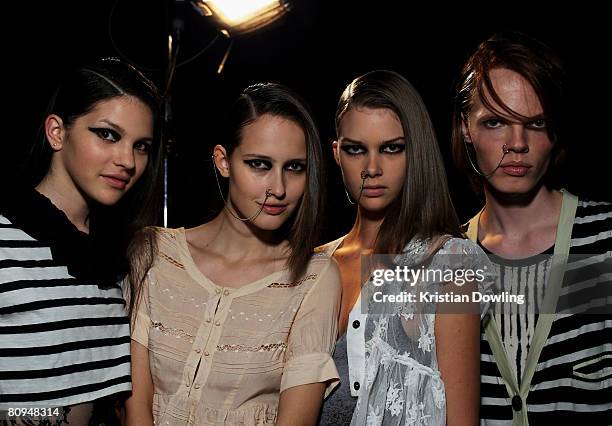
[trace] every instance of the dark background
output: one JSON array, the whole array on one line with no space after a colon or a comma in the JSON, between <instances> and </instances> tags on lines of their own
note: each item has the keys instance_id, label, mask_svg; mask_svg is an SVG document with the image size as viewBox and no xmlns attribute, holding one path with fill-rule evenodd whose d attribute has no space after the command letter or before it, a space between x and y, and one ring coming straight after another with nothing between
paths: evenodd
<instances>
[{"instance_id":1,"label":"dark background","mask_svg":"<svg viewBox=\"0 0 612 426\"><path fill-rule=\"evenodd\" d=\"M10 175L35 138L46 104L56 84L68 69L101 56L124 56L161 85L163 81L168 8L185 22L172 91L172 133L176 141L170 165L169 226L192 226L210 219L221 205L213 178L210 157L212 147L218 142L216 126L226 108L246 85L260 81L277 81L292 87L307 100L315 114L329 165L328 210L324 217L325 231L323 240L333 239L349 229L355 217L345 198L337 168L332 164L330 144L334 137L333 116L337 100L344 87L357 75L375 69L392 69L402 74L419 90L429 108L447 164L452 196L462 221L477 210L479 203L462 176L450 164L451 97L454 80L462 65L478 43L499 30L521 30L541 39L561 55L572 81L572 123L576 130L565 174L570 191L595 199L612 200L610 185L610 115L609 25L602 7L568 2L566 7L513 2L480 4L472 2L450 6L437 2L422 3L399 1L292 0L293 10L276 26L236 40L222 75L215 74L228 40L220 39L198 57L182 65L209 44L216 34L212 23L196 13L188 4L149 0L71 1L55 2L20 2L3 7L4 131L0 167ZM10 178L2 184L12 185Z\"/></svg>"}]
</instances>

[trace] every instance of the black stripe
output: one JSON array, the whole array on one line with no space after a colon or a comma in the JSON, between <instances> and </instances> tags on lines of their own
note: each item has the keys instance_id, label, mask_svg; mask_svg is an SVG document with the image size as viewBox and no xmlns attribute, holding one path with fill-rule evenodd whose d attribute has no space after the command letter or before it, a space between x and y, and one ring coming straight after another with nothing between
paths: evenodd
<instances>
[{"instance_id":1,"label":"black stripe","mask_svg":"<svg viewBox=\"0 0 612 426\"><path fill-rule=\"evenodd\" d=\"M612 352L609 351L604 353L597 356L592 357L592 359L602 358L604 359L599 359L591 364L586 366L581 367L575 371L585 374L591 374L603 369L607 367L612 367ZM603 355L608 355L608 358L603 358Z\"/></svg>"},{"instance_id":2,"label":"black stripe","mask_svg":"<svg viewBox=\"0 0 612 426\"><path fill-rule=\"evenodd\" d=\"M0 380L32 379L39 378L46 378L53 377L80 372L105 369L106 368L110 368L130 362L130 355L126 355L118 358L70 365L56 368L39 370L5 371L0 371Z\"/></svg>"},{"instance_id":3,"label":"black stripe","mask_svg":"<svg viewBox=\"0 0 612 426\"><path fill-rule=\"evenodd\" d=\"M556 317L551 326L551 330L549 334L549 338L570 331L579 329L587 325L598 323L603 323L611 317L604 315L583 315L578 314L562 317Z\"/></svg>"},{"instance_id":4,"label":"black stripe","mask_svg":"<svg viewBox=\"0 0 612 426\"><path fill-rule=\"evenodd\" d=\"M589 259L582 256L579 257L575 256L570 258L571 270L565 271L564 282L564 286L569 286L593 279L598 278L600 275L612 272L612 256L602 262L598 262L593 264L587 264L586 260Z\"/></svg>"},{"instance_id":5,"label":"black stripe","mask_svg":"<svg viewBox=\"0 0 612 426\"><path fill-rule=\"evenodd\" d=\"M497 377L501 377L501 374L497 365L495 362L481 361L480 364L480 371L481 375L493 376Z\"/></svg>"},{"instance_id":6,"label":"black stripe","mask_svg":"<svg viewBox=\"0 0 612 426\"><path fill-rule=\"evenodd\" d=\"M480 354L489 355L493 355L492 349L491 348L487 340L486 341L486 336L481 336L480 345Z\"/></svg>"},{"instance_id":7,"label":"black stripe","mask_svg":"<svg viewBox=\"0 0 612 426\"><path fill-rule=\"evenodd\" d=\"M47 355L82 349L88 349L109 346L116 346L127 343L130 343L130 336L88 340L71 342L48 346L21 348L4 348L0 349L0 357L33 356Z\"/></svg>"},{"instance_id":8,"label":"black stripe","mask_svg":"<svg viewBox=\"0 0 612 426\"><path fill-rule=\"evenodd\" d=\"M535 372L530 385L535 385L546 382L564 379L572 377L572 364L564 363L562 364L554 365L544 369ZM578 361L582 363L582 360Z\"/></svg>"},{"instance_id":9,"label":"black stripe","mask_svg":"<svg viewBox=\"0 0 612 426\"><path fill-rule=\"evenodd\" d=\"M36 240L4 240L0 239L0 247L13 248L39 248L43 247L50 248L47 244L40 242Z\"/></svg>"},{"instance_id":10,"label":"black stripe","mask_svg":"<svg viewBox=\"0 0 612 426\"><path fill-rule=\"evenodd\" d=\"M504 398L508 398L508 392L505 384L498 384L482 383L481 381L480 387L481 397Z\"/></svg>"},{"instance_id":11,"label":"black stripe","mask_svg":"<svg viewBox=\"0 0 612 426\"><path fill-rule=\"evenodd\" d=\"M0 284L0 293L24 289L27 288L43 288L52 287L73 286L77 285L82 286L98 286L95 284L85 284L72 277L68 278L54 279L22 280L5 283Z\"/></svg>"},{"instance_id":12,"label":"black stripe","mask_svg":"<svg viewBox=\"0 0 612 426\"><path fill-rule=\"evenodd\" d=\"M47 260L22 260L7 259L3 260L0 260L0 269L7 268L39 268L59 266L64 266L51 259Z\"/></svg>"},{"instance_id":13,"label":"black stripe","mask_svg":"<svg viewBox=\"0 0 612 426\"><path fill-rule=\"evenodd\" d=\"M85 305L124 305L125 303L123 298L86 297L85 297L80 298L66 298L42 300L0 308L0 315L5 315L23 312L61 307Z\"/></svg>"},{"instance_id":14,"label":"black stripe","mask_svg":"<svg viewBox=\"0 0 612 426\"><path fill-rule=\"evenodd\" d=\"M14 326L8 326L0 327L0 334L15 334L34 333L73 328L77 328L108 325L126 324L129 322L127 316L122 316L120 317L85 318L49 322L45 323Z\"/></svg>"},{"instance_id":15,"label":"black stripe","mask_svg":"<svg viewBox=\"0 0 612 426\"><path fill-rule=\"evenodd\" d=\"M609 313L612 313L612 307L608 301L607 301L609 297L612 301L612 281L603 281L603 277L601 281L587 288L581 289L567 294L560 297L557 304L557 311L562 312L569 309L572 312L577 312L578 309L585 309L583 305L587 305L594 307L599 307L601 306L609 308Z\"/></svg>"},{"instance_id":16,"label":"black stripe","mask_svg":"<svg viewBox=\"0 0 612 426\"><path fill-rule=\"evenodd\" d=\"M535 372L531 384L534 385L545 382L569 378L573 378L573 365L580 364L595 359L599 358L607 354L612 356L612 352L608 351L604 351L581 359L575 362L556 365ZM579 380L588 381L593 381L580 378L576 378ZM582 367L579 372L583 371ZM598 363L594 363L594 365L598 365ZM597 381L602 381L598 379Z\"/></svg>"},{"instance_id":17,"label":"black stripe","mask_svg":"<svg viewBox=\"0 0 612 426\"><path fill-rule=\"evenodd\" d=\"M612 236L604 239L598 239L594 241L589 243L571 247L570 252L571 254L588 255L595 255L607 253L612 250Z\"/></svg>"},{"instance_id":18,"label":"black stripe","mask_svg":"<svg viewBox=\"0 0 612 426\"><path fill-rule=\"evenodd\" d=\"M71 387L67 389L45 392L17 394L0 394L0 402L30 402L48 400L68 397L70 396L89 393L111 387L112 386L123 383L130 383L132 378L128 375L98 383Z\"/></svg>"},{"instance_id":19,"label":"black stripe","mask_svg":"<svg viewBox=\"0 0 612 426\"><path fill-rule=\"evenodd\" d=\"M511 421L513 417L513 411L510 405L497 406L495 405L481 405L480 410L480 419L503 420L507 420Z\"/></svg>"},{"instance_id":20,"label":"black stripe","mask_svg":"<svg viewBox=\"0 0 612 426\"><path fill-rule=\"evenodd\" d=\"M602 328L604 329L580 333L574 337L570 338L551 344L547 342L542 350L538 363L542 363L565 354L572 354L584 350L594 348L602 348L601 350L603 353L603 344L611 342L612 333L610 328ZM571 363L575 364L582 361L574 361Z\"/></svg>"},{"instance_id":21,"label":"black stripe","mask_svg":"<svg viewBox=\"0 0 612 426\"><path fill-rule=\"evenodd\" d=\"M597 205L585 206L581 204L577 207L575 217L579 217L581 218L609 212L612 211L612 204L608 203L607 204Z\"/></svg>"},{"instance_id":22,"label":"black stripe","mask_svg":"<svg viewBox=\"0 0 612 426\"><path fill-rule=\"evenodd\" d=\"M18 229L11 223L6 224L4 223L0 223L0 228Z\"/></svg>"},{"instance_id":23,"label":"black stripe","mask_svg":"<svg viewBox=\"0 0 612 426\"><path fill-rule=\"evenodd\" d=\"M601 232L607 230L612 229L612 216L603 219L585 223L574 223L572 233L572 238L581 238L599 234Z\"/></svg>"}]
</instances>

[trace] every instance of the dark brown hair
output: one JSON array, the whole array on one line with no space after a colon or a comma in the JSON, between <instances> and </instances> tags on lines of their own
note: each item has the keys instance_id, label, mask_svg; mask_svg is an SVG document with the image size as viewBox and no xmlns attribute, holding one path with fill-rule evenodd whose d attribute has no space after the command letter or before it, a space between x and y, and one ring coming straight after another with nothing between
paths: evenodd
<instances>
[{"instance_id":1,"label":"dark brown hair","mask_svg":"<svg viewBox=\"0 0 612 426\"><path fill-rule=\"evenodd\" d=\"M229 157L241 142L243 129L263 115L268 114L291 120L300 126L305 135L307 156L306 173L306 187L299 207L292 217L283 227L291 248L288 264L294 278L299 277L305 270L319 238L321 217L323 210L325 171L319 134L306 102L289 88L277 83L258 83L245 88L227 115L227 122L224 127L225 135L221 140Z\"/></svg>"},{"instance_id":2,"label":"dark brown hair","mask_svg":"<svg viewBox=\"0 0 612 426\"><path fill-rule=\"evenodd\" d=\"M92 111L99 102L124 96L130 96L138 99L150 109L154 121L155 135L149 154L147 166L141 177L130 190L116 205L108 207L97 205L90 206L90 228L92 235L112 233L112 238L121 240L116 244L124 253L134 233L145 226L155 224L158 218L161 195L161 164L162 156L161 143L158 130L160 96L154 83L127 62L116 58L102 58L91 64L74 69L65 77L51 98L44 117L55 114L62 118L63 123L67 128L71 127L76 119ZM46 138L43 121L39 130L36 142L32 147L22 173L32 186L37 185L49 171L53 152Z\"/></svg>"},{"instance_id":3,"label":"dark brown hair","mask_svg":"<svg viewBox=\"0 0 612 426\"><path fill-rule=\"evenodd\" d=\"M475 189L480 190L483 181L473 170L468 160L466 149L471 149L470 156L475 158L472 145L468 147L464 142L461 129L462 121L468 118L475 100L479 99L491 111L512 116L521 121L526 118L511 109L503 103L494 89L490 79L490 72L494 69L505 68L520 74L533 88L542 106L546 121L548 136L553 143L552 160L544 177L545 184L550 188L558 187L559 172L567 144L567 77L560 59L550 48L541 42L525 34L514 32L496 34L482 42L464 65L456 85L453 109L452 140L453 158L457 167L468 173ZM490 100L484 96L485 90L502 111L493 106Z\"/></svg>"},{"instance_id":4,"label":"dark brown hair","mask_svg":"<svg viewBox=\"0 0 612 426\"><path fill-rule=\"evenodd\" d=\"M459 222L452 204L448 189L444 165L432 123L424 102L414 87L403 76L391 71L380 70L370 72L358 77L349 84L341 95L336 111L335 119L337 135L341 120L348 110L361 107L389 109L397 115L402 125L406 147L406 179L400 194L390 205L387 210L376 240L375 253L399 253L414 236L425 239L444 235L461 236Z\"/></svg>"},{"instance_id":5,"label":"dark brown hair","mask_svg":"<svg viewBox=\"0 0 612 426\"><path fill-rule=\"evenodd\" d=\"M322 152L318 131L306 104L299 96L285 86L274 83L258 83L244 89L225 117L221 139L229 157L241 142L243 129L262 115L269 114L292 120L301 127L305 135L307 155L306 174L306 187L299 207L281 229L291 248L291 252L287 263L293 279L297 279L306 269L319 238L320 228L319 217L322 213L325 193L323 183L325 179ZM147 228L136 235L130 247L130 261L132 266L130 276L130 294L129 309L131 320L135 320L135 314L147 272L153 265L157 249L156 228Z\"/></svg>"}]
</instances>

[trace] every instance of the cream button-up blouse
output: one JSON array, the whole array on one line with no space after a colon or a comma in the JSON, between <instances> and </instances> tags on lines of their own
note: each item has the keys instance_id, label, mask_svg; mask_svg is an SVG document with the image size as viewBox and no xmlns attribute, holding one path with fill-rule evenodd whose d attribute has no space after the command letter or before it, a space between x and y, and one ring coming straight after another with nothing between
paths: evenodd
<instances>
[{"instance_id":1,"label":"cream button-up blouse","mask_svg":"<svg viewBox=\"0 0 612 426\"><path fill-rule=\"evenodd\" d=\"M331 356L335 345L341 288L337 268L326 254L314 255L304 275L296 281L290 281L288 270L280 271L238 288L220 287L205 277L196 266L189 252L184 229L157 229L158 252L153 266L149 272L138 308L132 339L148 347L151 372L154 386L153 413L156 425L273 424L276 419L280 392L294 386L327 381L326 396L338 382L338 374Z\"/></svg>"}]
</instances>

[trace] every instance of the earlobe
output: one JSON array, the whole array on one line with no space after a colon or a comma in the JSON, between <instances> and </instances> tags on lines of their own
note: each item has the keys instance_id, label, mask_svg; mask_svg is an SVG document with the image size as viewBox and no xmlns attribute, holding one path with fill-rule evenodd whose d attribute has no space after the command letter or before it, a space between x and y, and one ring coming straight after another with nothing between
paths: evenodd
<instances>
[{"instance_id":1,"label":"earlobe","mask_svg":"<svg viewBox=\"0 0 612 426\"><path fill-rule=\"evenodd\" d=\"M467 123L466 117L465 117L463 113L461 115L461 129L463 140L467 143L472 143L472 141Z\"/></svg>"},{"instance_id":2,"label":"earlobe","mask_svg":"<svg viewBox=\"0 0 612 426\"><path fill-rule=\"evenodd\" d=\"M227 178L230 174L230 168L226 150L222 145L215 145L213 152L213 157L214 165L222 176Z\"/></svg>"},{"instance_id":3,"label":"earlobe","mask_svg":"<svg viewBox=\"0 0 612 426\"><path fill-rule=\"evenodd\" d=\"M50 114L46 119L44 124L45 126L45 133L46 139L50 146L53 151L59 151L63 148L63 144L65 135L65 130L64 126L63 121L60 117L54 114Z\"/></svg>"},{"instance_id":4,"label":"earlobe","mask_svg":"<svg viewBox=\"0 0 612 426\"><path fill-rule=\"evenodd\" d=\"M336 162L336 164L340 166L340 161L339 154L340 156L339 149L339 142L337 141L333 141L332 146L332 150L335 162Z\"/></svg>"}]
</instances>

